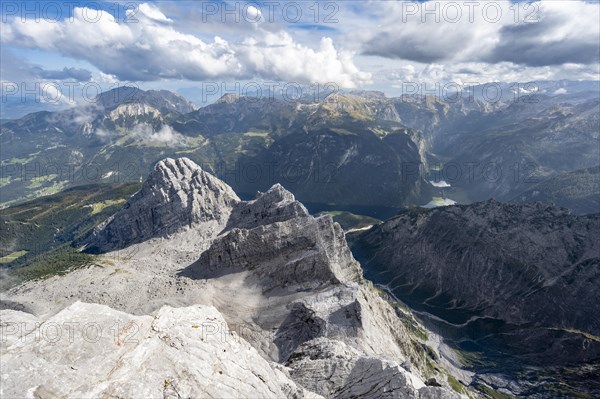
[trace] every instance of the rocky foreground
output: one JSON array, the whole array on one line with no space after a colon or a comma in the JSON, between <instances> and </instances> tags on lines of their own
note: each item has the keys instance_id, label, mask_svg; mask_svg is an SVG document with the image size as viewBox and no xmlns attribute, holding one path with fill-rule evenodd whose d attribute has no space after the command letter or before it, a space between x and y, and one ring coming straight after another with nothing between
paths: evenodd
<instances>
[{"instance_id":1,"label":"rocky foreground","mask_svg":"<svg viewBox=\"0 0 600 399\"><path fill-rule=\"evenodd\" d=\"M328 216L315 218L279 184L250 201L241 201L231 189L186 158L161 160L138 193L80 244L83 250L97 254L95 265L42 281L28 282L2 294L1 301L13 308L1 310L2 324L0 397L27 397L110 397L181 398L186 397L359 398L464 398L467 390L459 384L452 389L446 371L439 365L435 352L414 332L422 329L409 312L395 306L362 277L361 268L346 245L343 230Z\"/></svg>"}]
</instances>

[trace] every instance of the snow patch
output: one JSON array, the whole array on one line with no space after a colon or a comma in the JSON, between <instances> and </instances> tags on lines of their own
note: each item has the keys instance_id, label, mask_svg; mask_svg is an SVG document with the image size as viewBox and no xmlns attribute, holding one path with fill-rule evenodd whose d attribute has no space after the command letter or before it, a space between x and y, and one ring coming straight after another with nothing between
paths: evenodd
<instances>
[{"instance_id":1,"label":"snow patch","mask_svg":"<svg viewBox=\"0 0 600 399\"><path fill-rule=\"evenodd\" d=\"M450 184L444 180L439 180L441 181L430 181L430 182L434 187L438 187L442 188L451 187L451 184Z\"/></svg>"},{"instance_id":2,"label":"snow patch","mask_svg":"<svg viewBox=\"0 0 600 399\"><path fill-rule=\"evenodd\" d=\"M447 198L434 197L430 202L426 204L421 206L423 208L433 208L445 206L455 205L457 203L454 200Z\"/></svg>"}]
</instances>

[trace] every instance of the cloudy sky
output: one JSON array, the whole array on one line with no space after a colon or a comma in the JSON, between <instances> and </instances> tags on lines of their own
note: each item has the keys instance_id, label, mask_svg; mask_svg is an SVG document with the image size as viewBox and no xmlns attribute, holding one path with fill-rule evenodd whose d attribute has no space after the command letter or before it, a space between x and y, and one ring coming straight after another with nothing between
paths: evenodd
<instances>
[{"instance_id":1,"label":"cloudy sky","mask_svg":"<svg viewBox=\"0 0 600 399\"><path fill-rule=\"evenodd\" d=\"M35 82L46 88L45 98L53 98L52 93L72 91L74 96L60 96L60 105L76 99L83 89L92 94L99 86L102 90L132 82L142 88L162 88L176 91L199 103L205 100L199 93L218 86L222 92L241 90L251 81L278 87L291 83L304 86L333 84L342 88L377 89L396 96L409 84L417 83L427 90L449 82L465 85L497 81L514 82L563 79L599 79L600 6L598 2L544 0L539 2L469 1L438 1L416 2L388 1L325 1L295 2L273 1L176 1L138 3L94 2L2 2L1 41L1 76L4 99L15 91L36 90Z\"/></svg>"}]
</instances>

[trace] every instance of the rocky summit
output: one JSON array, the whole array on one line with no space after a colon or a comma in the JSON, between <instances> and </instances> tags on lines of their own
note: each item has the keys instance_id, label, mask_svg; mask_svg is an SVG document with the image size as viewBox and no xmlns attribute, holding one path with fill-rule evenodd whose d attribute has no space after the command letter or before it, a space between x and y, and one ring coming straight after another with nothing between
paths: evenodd
<instances>
[{"instance_id":1,"label":"rocky summit","mask_svg":"<svg viewBox=\"0 0 600 399\"><path fill-rule=\"evenodd\" d=\"M228 217L234 204L239 202L239 198L229 186L204 171L187 158L175 159L167 158L157 164L140 191L129 200L122 209L97 229L84 243L90 252L104 252L121 248L156 237L165 236L201 223L206 230L222 228Z\"/></svg>"},{"instance_id":2,"label":"rocky summit","mask_svg":"<svg viewBox=\"0 0 600 399\"><path fill-rule=\"evenodd\" d=\"M93 264L44 280L26 282L2 294L2 321L1 364L3 379L1 397L136 397L159 398L212 397L329 398L416 398L458 399L471 392L442 366L437 349L430 347L428 335L408 310L399 307L364 278L346 243L343 230L328 215L315 218L279 184L250 201L241 201L231 188L187 159L165 159L158 163L138 193L132 196L119 211L78 244L86 251L95 253ZM468 374L455 374L462 381L468 386Z\"/></svg>"}]
</instances>

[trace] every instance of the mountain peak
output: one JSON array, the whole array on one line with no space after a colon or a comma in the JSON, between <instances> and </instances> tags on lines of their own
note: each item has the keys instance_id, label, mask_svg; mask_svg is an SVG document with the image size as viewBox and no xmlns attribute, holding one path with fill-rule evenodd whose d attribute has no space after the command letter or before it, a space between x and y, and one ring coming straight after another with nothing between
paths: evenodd
<instances>
[{"instance_id":1,"label":"mountain peak","mask_svg":"<svg viewBox=\"0 0 600 399\"><path fill-rule=\"evenodd\" d=\"M88 252L105 252L121 248L153 238L167 236L190 228L201 229L208 234L218 233L225 229L240 228L248 229L301 217L308 217L309 213L303 205L295 199L294 195L280 184L276 184L264 193L258 193L253 201L241 201L230 186L205 171L188 157L175 158L165 158L157 163L139 191L133 195L120 211L96 229L84 242Z\"/></svg>"},{"instance_id":2,"label":"mountain peak","mask_svg":"<svg viewBox=\"0 0 600 399\"><path fill-rule=\"evenodd\" d=\"M94 253L111 251L159 237L166 237L192 229L198 241L212 242L211 247L204 253L198 264L191 265L188 271L190 276L198 277L207 272L224 269L250 269L266 277L263 286L270 287L278 281L282 286L295 285L304 287L326 285L334 281L355 282L360 279L359 268L346 245L342 228L329 217L313 218L302 204L280 184L276 184L264 193L258 193L253 201L241 201L228 185L205 171L188 158L166 158L157 163L140 190L114 215L90 235L84 242L86 251ZM281 263L286 266L272 267Z\"/></svg>"},{"instance_id":3,"label":"mountain peak","mask_svg":"<svg viewBox=\"0 0 600 399\"><path fill-rule=\"evenodd\" d=\"M373 104L373 98L370 98L350 93L332 93L326 97L321 105L321 110L328 114L328 118L339 118L341 114L345 114L355 120L364 121L368 121L374 119ZM324 116L320 115L320 119Z\"/></svg>"},{"instance_id":4,"label":"mountain peak","mask_svg":"<svg viewBox=\"0 0 600 399\"><path fill-rule=\"evenodd\" d=\"M167 176L171 179L176 180L181 180L203 171L201 167L186 157L183 157L175 159L169 157L160 161L155 165L153 173L150 176L154 174L158 174L161 176Z\"/></svg>"},{"instance_id":5,"label":"mountain peak","mask_svg":"<svg viewBox=\"0 0 600 399\"><path fill-rule=\"evenodd\" d=\"M241 96L238 94L230 93L226 93L215 102L215 104L223 104L223 103L227 104L231 104L236 102L240 100Z\"/></svg>"},{"instance_id":6,"label":"mountain peak","mask_svg":"<svg viewBox=\"0 0 600 399\"><path fill-rule=\"evenodd\" d=\"M183 97L167 90L161 90L157 91L153 90L144 91L136 87L126 86L121 86L114 89L100 93L96 99L96 103L108 110L112 110L123 104L145 104L157 109L163 113L175 112L180 113L188 113L193 111L198 108L192 103Z\"/></svg>"},{"instance_id":7,"label":"mountain peak","mask_svg":"<svg viewBox=\"0 0 600 399\"><path fill-rule=\"evenodd\" d=\"M308 210L299 202L295 198L293 194L278 183L270 188L266 193L257 193L255 200L238 203L235 208L228 223L228 228L253 228L262 225L285 221L293 218L310 216Z\"/></svg>"},{"instance_id":8,"label":"mountain peak","mask_svg":"<svg viewBox=\"0 0 600 399\"><path fill-rule=\"evenodd\" d=\"M280 202L284 201L291 202L295 201L295 196L291 192L286 189L279 183L275 183L267 192L263 193L258 192L254 199L263 198L268 198L273 200L273 202Z\"/></svg>"},{"instance_id":9,"label":"mountain peak","mask_svg":"<svg viewBox=\"0 0 600 399\"><path fill-rule=\"evenodd\" d=\"M203 234L210 234L218 232L225 226L234 205L241 200L227 184L209 174L188 158L167 158L157 163L140 190L128 201L120 211L104 223L85 240L86 248L89 252L105 252L126 247L132 244L139 243L155 237L163 237L190 228L201 228Z\"/></svg>"}]
</instances>

